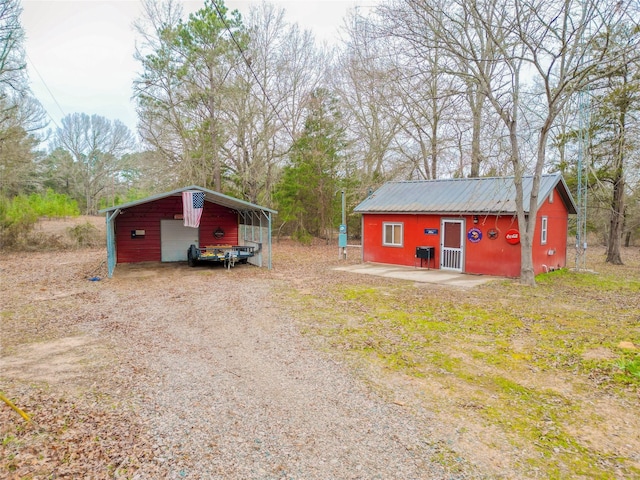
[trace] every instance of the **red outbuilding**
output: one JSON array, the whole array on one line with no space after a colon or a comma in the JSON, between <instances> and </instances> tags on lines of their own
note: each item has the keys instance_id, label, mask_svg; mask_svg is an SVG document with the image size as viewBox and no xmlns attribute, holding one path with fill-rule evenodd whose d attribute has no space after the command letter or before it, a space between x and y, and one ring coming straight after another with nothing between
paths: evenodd
<instances>
[{"instance_id":1,"label":"red outbuilding","mask_svg":"<svg viewBox=\"0 0 640 480\"><path fill-rule=\"evenodd\" d=\"M197 186L189 186L128 203L100 210L106 214L107 230L108 273L111 277L117 263L188 261L187 253L191 245L200 248L210 246L246 246L256 253L246 261L255 265L271 267L271 216L276 211Z\"/></svg>"},{"instance_id":2,"label":"red outbuilding","mask_svg":"<svg viewBox=\"0 0 640 480\"><path fill-rule=\"evenodd\" d=\"M474 178L421 181L402 181L386 183L353 210L362 214L363 261L448 270L473 274L482 274L509 277L520 277L521 251L515 199L516 195L513 177ZM577 213L576 205L561 175L557 173L541 176L539 200L533 249L534 270L536 274L566 266L568 215ZM523 177L523 185L526 213L533 177Z\"/></svg>"}]
</instances>

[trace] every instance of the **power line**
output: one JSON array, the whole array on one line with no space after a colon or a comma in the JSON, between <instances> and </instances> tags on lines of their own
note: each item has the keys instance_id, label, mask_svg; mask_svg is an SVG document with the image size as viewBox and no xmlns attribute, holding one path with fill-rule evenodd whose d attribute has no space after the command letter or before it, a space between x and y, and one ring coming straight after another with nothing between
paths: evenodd
<instances>
[{"instance_id":1,"label":"power line","mask_svg":"<svg viewBox=\"0 0 640 480\"><path fill-rule=\"evenodd\" d=\"M38 76L40 80L56 105L62 114L63 117L66 117L66 114L60 105L50 89L42 76L32 60L26 52L25 54L31 66ZM58 128L60 128L56 121L45 107L43 105L43 108L51 120L56 126Z\"/></svg>"}]
</instances>

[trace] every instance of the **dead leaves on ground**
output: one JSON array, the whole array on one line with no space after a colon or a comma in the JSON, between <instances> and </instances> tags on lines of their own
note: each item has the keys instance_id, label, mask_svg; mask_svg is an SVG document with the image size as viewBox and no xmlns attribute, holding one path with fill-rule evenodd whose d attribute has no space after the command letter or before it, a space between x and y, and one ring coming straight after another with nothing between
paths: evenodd
<instances>
[{"instance_id":1,"label":"dead leaves on ground","mask_svg":"<svg viewBox=\"0 0 640 480\"><path fill-rule=\"evenodd\" d=\"M89 478L96 479L131 478L142 463L150 461L153 452L145 440L144 432L134 413L113 399L106 403L104 397L95 400L90 393L73 398L58 396L53 392L32 386L9 385L6 394L33 418L32 422L26 422L10 408L0 407L0 437L2 441L0 452L0 477L8 479L39 478Z\"/></svg>"}]
</instances>

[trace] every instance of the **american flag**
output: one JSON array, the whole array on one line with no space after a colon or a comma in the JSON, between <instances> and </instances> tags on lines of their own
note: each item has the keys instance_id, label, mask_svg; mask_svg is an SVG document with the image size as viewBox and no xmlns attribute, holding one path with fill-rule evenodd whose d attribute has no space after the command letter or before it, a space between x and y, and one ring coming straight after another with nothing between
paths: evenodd
<instances>
[{"instance_id":1,"label":"american flag","mask_svg":"<svg viewBox=\"0 0 640 480\"><path fill-rule=\"evenodd\" d=\"M198 228L204 205L205 193L200 191L182 191L183 205L183 210L184 226L189 227Z\"/></svg>"}]
</instances>

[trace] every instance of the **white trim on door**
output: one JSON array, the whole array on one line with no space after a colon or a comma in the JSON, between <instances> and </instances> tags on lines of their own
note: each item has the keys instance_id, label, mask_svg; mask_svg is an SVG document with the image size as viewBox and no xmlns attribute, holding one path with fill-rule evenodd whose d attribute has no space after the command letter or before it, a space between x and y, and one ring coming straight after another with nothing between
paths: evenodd
<instances>
[{"instance_id":1,"label":"white trim on door","mask_svg":"<svg viewBox=\"0 0 640 480\"><path fill-rule=\"evenodd\" d=\"M440 263L440 268L444 270L450 270L459 272L463 271L464 264L465 242L465 219L451 219L441 218L441 231L440 244L441 248ZM460 237L458 242L456 237L457 225L459 225ZM448 232L453 235L452 239L447 236L445 243L445 236Z\"/></svg>"}]
</instances>

